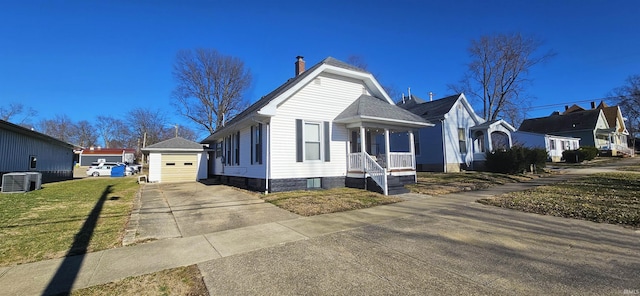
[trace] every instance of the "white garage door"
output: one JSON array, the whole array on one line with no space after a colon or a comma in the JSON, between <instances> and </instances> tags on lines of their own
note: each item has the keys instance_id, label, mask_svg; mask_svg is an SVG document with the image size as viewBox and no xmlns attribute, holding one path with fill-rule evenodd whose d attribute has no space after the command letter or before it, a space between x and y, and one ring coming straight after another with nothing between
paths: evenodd
<instances>
[{"instance_id":1,"label":"white garage door","mask_svg":"<svg viewBox=\"0 0 640 296\"><path fill-rule=\"evenodd\" d=\"M197 159L197 154L162 154L161 169L161 182L178 182L197 181L197 170L198 166Z\"/></svg>"}]
</instances>

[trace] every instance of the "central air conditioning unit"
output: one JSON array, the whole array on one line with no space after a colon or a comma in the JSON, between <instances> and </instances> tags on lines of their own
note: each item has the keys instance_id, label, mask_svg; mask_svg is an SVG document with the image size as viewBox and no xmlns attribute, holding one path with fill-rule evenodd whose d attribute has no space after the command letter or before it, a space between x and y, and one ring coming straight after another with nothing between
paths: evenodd
<instances>
[{"instance_id":1,"label":"central air conditioning unit","mask_svg":"<svg viewBox=\"0 0 640 296\"><path fill-rule=\"evenodd\" d=\"M33 190L40 189L41 185L41 173L37 172L17 172L13 173L7 173L2 176L2 186L1 193L22 193L27 192Z\"/></svg>"}]
</instances>

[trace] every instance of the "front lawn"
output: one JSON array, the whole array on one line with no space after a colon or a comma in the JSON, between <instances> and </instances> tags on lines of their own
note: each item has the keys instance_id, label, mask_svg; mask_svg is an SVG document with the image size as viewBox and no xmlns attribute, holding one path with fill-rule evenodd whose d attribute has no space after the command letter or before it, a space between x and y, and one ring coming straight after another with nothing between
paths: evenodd
<instances>
[{"instance_id":1,"label":"front lawn","mask_svg":"<svg viewBox=\"0 0 640 296\"><path fill-rule=\"evenodd\" d=\"M479 200L480 203L540 214L610 223L636 227L640 227L640 178L640 174L634 173L601 173L567 181L552 185L543 186L520 192L514 192L495 197Z\"/></svg>"},{"instance_id":2,"label":"front lawn","mask_svg":"<svg viewBox=\"0 0 640 296\"><path fill-rule=\"evenodd\" d=\"M284 209L303 216L309 216L367 208L379 205L394 203L404 200L398 197L386 196L373 192L364 190L349 188L334 188L336 189L303 191L296 191L273 193L263 196L264 200Z\"/></svg>"},{"instance_id":3,"label":"front lawn","mask_svg":"<svg viewBox=\"0 0 640 296\"><path fill-rule=\"evenodd\" d=\"M87 178L84 179L45 184L41 190L23 193L0 194L0 266L31 262L77 254L102 250L119 246L133 205L133 200L138 190L138 185L135 178Z\"/></svg>"},{"instance_id":4,"label":"front lawn","mask_svg":"<svg viewBox=\"0 0 640 296\"><path fill-rule=\"evenodd\" d=\"M464 191L479 190L498 185L503 185L509 183L515 183L533 179L538 177L538 175L512 175L496 173L472 171L466 172L450 173L418 172L417 183L404 186L415 193L434 195L440 195Z\"/></svg>"},{"instance_id":5,"label":"front lawn","mask_svg":"<svg viewBox=\"0 0 640 296\"><path fill-rule=\"evenodd\" d=\"M72 291L71 295L95 296L102 295L192 295L209 295L197 265L191 265L191 266L169 269L150 274L126 278L122 280L110 283Z\"/></svg>"}]
</instances>

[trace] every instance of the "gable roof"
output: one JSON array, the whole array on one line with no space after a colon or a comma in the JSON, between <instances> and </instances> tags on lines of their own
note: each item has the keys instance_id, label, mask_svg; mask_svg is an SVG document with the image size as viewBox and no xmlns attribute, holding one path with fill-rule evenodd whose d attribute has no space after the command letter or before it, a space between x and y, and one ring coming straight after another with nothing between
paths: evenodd
<instances>
[{"instance_id":1,"label":"gable roof","mask_svg":"<svg viewBox=\"0 0 640 296\"><path fill-rule=\"evenodd\" d=\"M511 132L513 132L517 130L511 125L502 119L497 120L487 121L485 122L471 127L472 130L479 130L488 129L492 127L492 126L501 125Z\"/></svg>"},{"instance_id":2,"label":"gable roof","mask_svg":"<svg viewBox=\"0 0 640 296\"><path fill-rule=\"evenodd\" d=\"M576 112L585 111L585 109L575 104L572 105L572 106L566 109L563 113L564 114L566 114Z\"/></svg>"},{"instance_id":3,"label":"gable roof","mask_svg":"<svg viewBox=\"0 0 640 296\"><path fill-rule=\"evenodd\" d=\"M374 81L373 75L369 72L331 57L328 57L296 76L291 78L268 94L262 97L230 120L224 126L217 129L208 137L201 141L201 143L206 143L214 139L215 135L223 133L235 125L254 116L260 116L265 117L270 116L268 108L274 103L278 103L278 99L289 92L294 90L304 82L316 76L327 68L327 66L354 72L361 76L369 76ZM381 93L388 102L393 103L386 93ZM372 84L382 89L383 88L375 81Z\"/></svg>"},{"instance_id":4,"label":"gable roof","mask_svg":"<svg viewBox=\"0 0 640 296\"><path fill-rule=\"evenodd\" d=\"M29 137L36 138L55 145L62 146L66 148L72 149L76 146L45 134L32 130L26 128L12 123L4 120L0 120L0 129L9 131L24 135Z\"/></svg>"},{"instance_id":5,"label":"gable roof","mask_svg":"<svg viewBox=\"0 0 640 296\"><path fill-rule=\"evenodd\" d=\"M560 115L553 115L545 117L527 119L523 121L519 129L521 131L548 134L552 134L555 132L563 132L583 130L595 130L601 111L600 109L593 109L591 110L577 111Z\"/></svg>"},{"instance_id":6,"label":"gable roof","mask_svg":"<svg viewBox=\"0 0 640 296\"><path fill-rule=\"evenodd\" d=\"M443 120L446 114L450 112L454 105L460 100L461 100L476 123L484 122L473 110L463 93L460 93L439 99L427 102L420 103L412 105L410 104L402 104L401 107L405 106L409 108L407 110L429 121Z\"/></svg>"},{"instance_id":7,"label":"gable roof","mask_svg":"<svg viewBox=\"0 0 640 296\"><path fill-rule=\"evenodd\" d=\"M600 109L602 110L607 121L610 127L610 128L614 128L619 125L616 131L623 133L626 131L626 128L619 106L607 106L602 100L596 109Z\"/></svg>"},{"instance_id":8,"label":"gable roof","mask_svg":"<svg viewBox=\"0 0 640 296\"><path fill-rule=\"evenodd\" d=\"M362 95L338 115L334 120L337 122L345 122L360 121L368 119L378 121L413 123L417 125L428 126L432 125L421 117L414 114L395 105L390 104L386 101L372 96Z\"/></svg>"},{"instance_id":9,"label":"gable roof","mask_svg":"<svg viewBox=\"0 0 640 296\"><path fill-rule=\"evenodd\" d=\"M202 145L198 143L185 139L181 137L177 137L170 139L157 143L148 146L142 149L144 151L203 151L204 149Z\"/></svg>"}]
</instances>

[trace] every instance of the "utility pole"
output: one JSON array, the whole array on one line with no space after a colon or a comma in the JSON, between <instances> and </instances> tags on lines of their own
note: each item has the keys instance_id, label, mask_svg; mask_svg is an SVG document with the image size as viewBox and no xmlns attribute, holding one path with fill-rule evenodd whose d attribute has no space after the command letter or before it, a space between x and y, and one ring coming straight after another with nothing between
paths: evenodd
<instances>
[{"instance_id":1,"label":"utility pole","mask_svg":"<svg viewBox=\"0 0 640 296\"><path fill-rule=\"evenodd\" d=\"M178 124L175 124L175 137L178 137Z\"/></svg>"}]
</instances>

